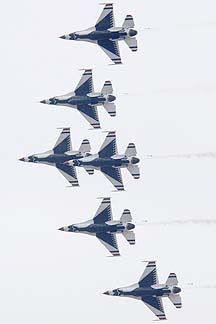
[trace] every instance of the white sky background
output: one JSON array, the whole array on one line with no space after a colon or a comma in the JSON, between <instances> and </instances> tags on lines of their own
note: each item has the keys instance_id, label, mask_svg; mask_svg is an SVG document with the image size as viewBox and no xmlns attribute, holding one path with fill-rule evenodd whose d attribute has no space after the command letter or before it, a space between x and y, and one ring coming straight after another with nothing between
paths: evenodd
<instances>
[{"instance_id":1,"label":"white sky background","mask_svg":"<svg viewBox=\"0 0 216 324\"><path fill-rule=\"evenodd\" d=\"M96 1L22 1L4 1L1 20L1 140L1 193L0 242L1 250L0 319L3 324L70 323L75 320L77 324L82 323L106 324L122 322L151 323L155 316L140 302L125 298L113 298L100 294L106 290L128 285L137 281L146 266L141 260L157 260L160 281L164 282L170 272L176 272L183 287L190 281L199 286L216 285L215 238L215 226L202 225L136 226L137 245L131 248L122 237L118 236L121 258L109 258L105 249L95 238L56 231L58 227L93 218L99 203L96 197L110 195L112 187L103 175L97 173L91 177L83 170L78 170L80 188L68 189L66 180L53 168L18 162L17 158L34 153L42 152L52 148L59 134L57 127L71 126L73 148L77 148L83 138L88 138L95 153L103 142L105 135L99 131L88 131L89 126L77 112L63 107L55 108L37 103L42 99L69 92L74 89L81 75L79 68L93 68L95 89L100 90L105 80L111 80L117 97L117 118L111 119L102 107L99 112L103 130L117 130L119 152L123 153L128 142L135 141L141 159L148 154L158 155L216 151L216 94L216 45L216 5L214 0L171 0L115 1L115 18L117 26L121 25L126 14L133 14L138 31L139 51L132 54L125 44L120 43L123 66L109 66L110 61L100 49L92 44L60 40L57 36L94 25L102 9ZM141 180L134 181L127 171L123 171L126 192L112 194L114 219L119 219L123 208L130 208L135 222L192 219L216 219L216 159L142 159L141 164ZM167 299L163 300L169 323L182 323L191 320L195 323L212 323L216 304L215 289L186 289L182 292L183 310L176 310ZM148 26L156 28L151 30L144 30ZM124 96L125 91L132 95Z\"/></svg>"}]
</instances>

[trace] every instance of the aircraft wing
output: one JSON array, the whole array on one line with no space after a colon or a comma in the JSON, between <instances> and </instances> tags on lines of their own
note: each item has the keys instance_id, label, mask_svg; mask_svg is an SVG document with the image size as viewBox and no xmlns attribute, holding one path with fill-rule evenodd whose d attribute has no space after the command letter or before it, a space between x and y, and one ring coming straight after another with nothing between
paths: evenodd
<instances>
[{"instance_id":1,"label":"aircraft wing","mask_svg":"<svg viewBox=\"0 0 216 324\"><path fill-rule=\"evenodd\" d=\"M113 62L115 64L120 64L122 63L121 60L119 49L118 41L108 40L100 40L96 42L98 43L98 44L101 48L109 57Z\"/></svg>"},{"instance_id":2,"label":"aircraft wing","mask_svg":"<svg viewBox=\"0 0 216 324\"><path fill-rule=\"evenodd\" d=\"M110 157L114 155L118 154L117 151L116 136L115 131L110 131L112 132L108 132L108 134L105 139L98 153L99 157L101 158Z\"/></svg>"},{"instance_id":3,"label":"aircraft wing","mask_svg":"<svg viewBox=\"0 0 216 324\"><path fill-rule=\"evenodd\" d=\"M94 218L93 219L94 223L97 224L106 223L104 222L110 221L114 218L112 216L111 203L110 198L103 198L103 199L96 213Z\"/></svg>"},{"instance_id":4,"label":"aircraft wing","mask_svg":"<svg viewBox=\"0 0 216 324\"><path fill-rule=\"evenodd\" d=\"M159 319L160 320L166 320L166 316L165 315L163 306L162 299L161 297L147 296L146 297L142 297L141 299L145 304Z\"/></svg>"},{"instance_id":5,"label":"aircraft wing","mask_svg":"<svg viewBox=\"0 0 216 324\"><path fill-rule=\"evenodd\" d=\"M124 188L121 175L121 172L119 168L107 167L101 167L100 169L101 171L114 186L118 191L124 191Z\"/></svg>"},{"instance_id":6,"label":"aircraft wing","mask_svg":"<svg viewBox=\"0 0 216 324\"><path fill-rule=\"evenodd\" d=\"M140 287L150 287L150 286L158 284L158 278L157 274L156 265L155 261L149 261L147 265L138 283Z\"/></svg>"},{"instance_id":7,"label":"aircraft wing","mask_svg":"<svg viewBox=\"0 0 216 324\"><path fill-rule=\"evenodd\" d=\"M92 77L92 70L90 69L86 69L83 74L75 90L75 95L79 96L88 94L89 93L94 92L93 82Z\"/></svg>"},{"instance_id":8,"label":"aircraft wing","mask_svg":"<svg viewBox=\"0 0 216 324\"><path fill-rule=\"evenodd\" d=\"M98 107L89 105L85 104L87 105L79 105L78 104L77 109L83 116L91 125L92 127L96 129L100 128L100 123L99 121L97 108Z\"/></svg>"},{"instance_id":9,"label":"aircraft wing","mask_svg":"<svg viewBox=\"0 0 216 324\"><path fill-rule=\"evenodd\" d=\"M118 256L120 255L117 243L116 236L115 234L107 233L97 233L96 236L100 241L109 251L113 256Z\"/></svg>"},{"instance_id":10,"label":"aircraft wing","mask_svg":"<svg viewBox=\"0 0 216 324\"><path fill-rule=\"evenodd\" d=\"M57 163L56 166L56 167L59 171L67 180L71 185L72 186L79 186L78 179L77 181L77 176L76 172L75 167L66 165L64 164Z\"/></svg>"},{"instance_id":11,"label":"aircraft wing","mask_svg":"<svg viewBox=\"0 0 216 324\"><path fill-rule=\"evenodd\" d=\"M106 30L115 26L113 10L113 5L114 4L110 3L105 4L105 5L101 14L97 21L95 26L96 30Z\"/></svg>"},{"instance_id":12,"label":"aircraft wing","mask_svg":"<svg viewBox=\"0 0 216 324\"><path fill-rule=\"evenodd\" d=\"M72 151L72 147L70 133L70 128L63 128L63 129L53 149L54 153L56 154L60 154L68 151Z\"/></svg>"}]
</instances>

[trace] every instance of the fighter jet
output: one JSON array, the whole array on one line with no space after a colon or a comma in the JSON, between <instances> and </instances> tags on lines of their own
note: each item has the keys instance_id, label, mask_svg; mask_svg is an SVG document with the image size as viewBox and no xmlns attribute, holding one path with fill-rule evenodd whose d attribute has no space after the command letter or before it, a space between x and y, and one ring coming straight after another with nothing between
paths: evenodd
<instances>
[{"instance_id":1,"label":"fighter jet","mask_svg":"<svg viewBox=\"0 0 216 324\"><path fill-rule=\"evenodd\" d=\"M60 38L69 40L84 41L94 43L99 45L103 51L107 54L114 64L122 64L121 59L119 51L118 41L124 40L129 47L133 52L137 50L137 41L135 37L137 35L137 31L133 29L134 25L133 17L131 15L127 15L122 26L123 27L115 27L115 24L113 10L113 3L107 3L104 8L101 14L94 27L91 27L85 30L79 31L74 32L67 35L60 36Z\"/></svg>"},{"instance_id":2,"label":"fighter jet","mask_svg":"<svg viewBox=\"0 0 216 324\"><path fill-rule=\"evenodd\" d=\"M121 233L125 238L129 244L134 245L135 243L135 233L131 230L135 228L135 225L131 223L132 219L130 211L127 209L124 210L122 215L119 221L114 221L112 216L111 203L110 198L103 198L94 218L88 221L59 228L60 231L89 234L97 237L100 241L109 251L113 256L120 256L116 238L116 234Z\"/></svg>"},{"instance_id":3,"label":"fighter jet","mask_svg":"<svg viewBox=\"0 0 216 324\"><path fill-rule=\"evenodd\" d=\"M83 140L80 147L78 151L73 151L71 141L70 132L70 128L63 128L59 137L53 149L43 153L35 154L19 159L20 161L27 162L46 164L48 165L55 166L60 172L69 182L73 186L79 186L77 178L76 171L74 167L63 164L64 162L68 160L81 158L88 155L91 148L88 140L86 139Z\"/></svg>"},{"instance_id":4,"label":"fighter jet","mask_svg":"<svg viewBox=\"0 0 216 324\"><path fill-rule=\"evenodd\" d=\"M40 103L61 106L66 106L77 109L88 122L96 129L100 128L100 124L98 116L97 107L98 106L102 105L106 110L112 117L116 115L116 108L113 102L117 98L112 94L113 90L112 85L110 81L106 81L100 92L94 92L94 89L92 77L92 69L86 69L83 74L74 92L71 92L64 95L58 96L40 101Z\"/></svg>"},{"instance_id":5,"label":"fighter jet","mask_svg":"<svg viewBox=\"0 0 216 324\"><path fill-rule=\"evenodd\" d=\"M137 153L135 145L133 143L129 143L127 149L123 155L118 155L117 148L115 131L110 131L107 136L105 140L98 153L90 155L86 157L71 161L67 161L63 164L71 166L83 167L91 176L94 172L94 169L101 171L114 186L118 191L124 190L121 174L121 168L127 168L128 170L135 179L139 179L140 175L139 168L136 164L140 161L136 156Z\"/></svg>"},{"instance_id":6,"label":"fighter jet","mask_svg":"<svg viewBox=\"0 0 216 324\"><path fill-rule=\"evenodd\" d=\"M148 308L161 320L165 320L166 318L164 311L162 300L162 297L168 297L173 304L174 304L176 308L182 308L181 298L179 294L181 290L178 286L178 281L175 273L170 273L170 274L165 284L158 284L158 279L157 275L156 264L154 261L149 261L147 265L145 270L140 279L138 283L131 285L127 287L119 288L112 290L104 292L104 294L112 296L116 296L129 297L134 298L140 300L145 303Z\"/></svg>"}]
</instances>

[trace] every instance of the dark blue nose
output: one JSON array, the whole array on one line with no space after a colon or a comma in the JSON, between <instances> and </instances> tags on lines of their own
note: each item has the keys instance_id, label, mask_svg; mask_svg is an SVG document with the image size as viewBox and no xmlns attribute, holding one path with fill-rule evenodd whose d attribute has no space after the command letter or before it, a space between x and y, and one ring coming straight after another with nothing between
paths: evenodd
<instances>
[{"instance_id":1,"label":"dark blue nose","mask_svg":"<svg viewBox=\"0 0 216 324\"><path fill-rule=\"evenodd\" d=\"M137 31L133 29L130 29L129 32L129 36L132 37L137 35Z\"/></svg>"},{"instance_id":2,"label":"dark blue nose","mask_svg":"<svg viewBox=\"0 0 216 324\"><path fill-rule=\"evenodd\" d=\"M127 229L127 230L131 230L135 228L135 225L131 223L129 223L126 225Z\"/></svg>"},{"instance_id":3,"label":"dark blue nose","mask_svg":"<svg viewBox=\"0 0 216 324\"><path fill-rule=\"evenodd\" d=\"M116 97L113 95L108 95L108 102L112 102L116 100Z\"/></svg>"},{"instance_id":4,"label":"dark blue nose","mask_svg":"<svg viewBox=\"0 0 216 324\"><path fill-rule=\"evenodd\" d=\"M131 162L132 164L136 164L139 163L140 160L136 157L132 157Z\"/></svg>"},{"instance_id":5,"label":"dark blue nose","mask_svg":"<svg viewBox=\"0 0 216 324\"><path fill-rule=\"evenodd\" d=\"M174 287L173 289L173 293L175 293L176 294L181 292L181 288L177 287Z\"/></svg>"}]
</instances>

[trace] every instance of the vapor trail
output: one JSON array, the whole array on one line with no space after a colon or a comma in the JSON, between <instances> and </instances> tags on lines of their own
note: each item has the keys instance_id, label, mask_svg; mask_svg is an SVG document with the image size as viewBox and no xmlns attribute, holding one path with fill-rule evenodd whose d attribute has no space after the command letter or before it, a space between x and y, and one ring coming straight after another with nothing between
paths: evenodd
<instances>
[{"instance_id":1,"label":"vapor trail","mask_svg":"<svg viewBox=\"0 0 216 324\"><path fill-rule=\"evenodd\" d=\"M144 220L139 223L137 223L138 227L139 225L143 226L147 225L152 226L158 226L163 225L161 226L174 225L191 225L189 224L198 225L216 225L216 219L189 219L187 220L177 220L161 221L153 222Z\"/></svg>"},{"instance_id":2,"label":"vapor trail","mask_svg":"<svg viewBox=\"0 0 216 324\"><path fill-rule=\"evenodd\" d=\"M160 159L177 158L185 158L189 159L198 158L198 159L203 158L216 158L216 152L207 152L203 153L193 153L183 154L159 155L150 155L152 154L146 155L145 154L144 159Z\"/></svg>"},{"instance_id":3,"label":"vapor trail","mask_svg":"<svg viewBox=\"0 0 216 324\"><path fill-rule=\"evenodd\" d=\"M205 28L214 27L216 26L216 22L212 21L213 22L204 22L189 24L191 23L185 24L181 24L162 26L154 26L150 27L150 26L145 27L142 29L138 29L139 32L154 31L164 31L169 30L167 31L178 30L187 30L196 28L200 28L207 27Z\"/></svg>"},{"instance_id":4,"label":"vapor trail","mask_svg":"<svg viewBox=\"0 0 216 324\"><path fill-rule=\"evenodd\" d=\"M207 285L195 285L192 283L187 284L184 288L184 286L183 284L183 289L214 289L216 288L216 284L212 284L211 286L211 284Z\"/></svg>"}]
</instances>

